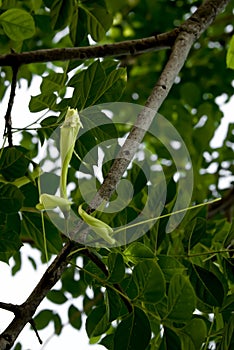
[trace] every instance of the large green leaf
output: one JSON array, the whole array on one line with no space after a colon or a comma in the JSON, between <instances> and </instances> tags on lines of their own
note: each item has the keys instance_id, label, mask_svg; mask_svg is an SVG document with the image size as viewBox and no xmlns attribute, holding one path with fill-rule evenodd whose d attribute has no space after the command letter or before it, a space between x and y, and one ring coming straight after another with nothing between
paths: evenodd
<instances>
[{"instance_id":1,"label":"large green leaf","mask_svg":"<svg viewBox=\"0 0 234 350\"><path fill-rule=\"evenodd\" d=\"M158 260L158 263L164 275L166 281L169 282L174 275L177 274L182 274L185 270L186 269L184 265L183 265L175 258L171 256L163 255L159 255L157 256Z\"/></svg>"},{"instance_id":2,"label":"large green leaf","mask_svg":"<svg viewBox=\"0 0 234 350\"><path fill-rule=\"evenodd\" d=\"M7 181L12 181L25 175L26 171L28 170L29 160L25 155L26 150L19 146L15 146L17 147L7 147L3 149L0 160L0 172L4 177Z\"/></svg>"},{"instance_id":3,"label":"large green leaf","mask_svg":"<svg viewBox=\"0 0 234 350\"><path fill-rule=\"evenodd\" d=\"M152 303L156 303L160 301L164 297L165 293L165 280L162 272L160 268L157 263L153 260L146 260L137 264L133 271L133 278L138 288L138 298L145 302Z\"/></svg>"},{"instance_id":4,"label":"large green leaf","mask_svg":"<svg viewBox=\"0 0 234 350\"><path fill-rule=\"evenodd\" d=\"M40 213L22 212L22 225L21 236L27 238L31 238L44 254L44 244L42 224L41 217ZM62 247L62 240L58 230L45 215L44 218L45 229L47 248L49 253L58 253Z\"/></svg>"},{"instance_id":5,"label":"large green leaf","mask_svg":"<svg viewBox=\"0 0 234 350\"><path fill-rule=\"evenodd\" d=\"M193 264L192 266L192 270L190 275L190 279L195 291L198 298L206 304L213 306L222 306L223 301L225 296L224 289L222 283L215 274L206 269L203 268L197 265Z\"/></svg>"},{"instance_id":6,"label":"large green leaf","mask_svg":"<svg viewBox=\"0 0 234 350\"><path fill-rule=\"evenodd\" d=\"M70 23L73 11L73 0L53 0L50 10L52 11L50 12L51 18L51 22L52 28L56 30L59 29L63 29L66 25Z\"/></svg>"},{"instance_id":7,"label":"large green leaf","mask_svg":"<svg viewBox=\"0 0 234 350\"><path fill-rule=\"evenodd\" d=\"M87 19L87 29L88 33L92 36L93 40L98 41L100 41L104 36L107 31L110 27L112 23L112 16L107 10L105 5L105 1L101 0L98 2L96 2L92 0L88 0L84 1L81 1L79 5L82 10L86 13Z\"/></svg>"},{"instance_id":8,"label":"large green leaf","mask_svg":"<svg viewBox=\"0 0 234 350\"><path fill-rule=\"evenodd\" d=\"M106 310L106 309L105 305L94 308L88 316L87 320L86 321L86 331L89 337L93 337L101 335L109 329L110 325L110 324Z\"/></svg>"},{"instance_id":9,"label":"large green leaf","mask_svg":"<svg viewBox=\"0 0 234 350\"><path fill-rule=\"evenodd\" d=\"M29 104L29 108L31 112L38 112L48 108L49 109L53 109L54 106L56 101L56 95L52 93L44 93L34 96L32 96Z\"/></svg>"},{"instance_id":10,"label":"large green leaf","mask_svg":"<svg viewBox=\"0 0 234 350\"><path fill-rule=\"evenodd\" d=\"M15 41L20 41L29 38L33 36L35 31L35 26L33 18L29 13L25 11L20 9L13 8L6 11L0 15L0 23L3 27L4 31L9 38Z\"/></svg>"},{"instance_id":11,"label":"large green leaf","mask_svg":"<svg viewBox=\"0 0 234 350\"><path fill-rule=\"evenodd\" d=\"M92 105L100 103L117 101L121 96L123 92L126 82L126 71L124 68L120 68L116 69L113 67L112 71L105 70L105 62L101 62L97 60L86 69L73 76L68 83L69 86L75 87L71 101L71 105L79 110L81 110Z\"/></svg>"},{"instance_id":12,"label":"large green leaf","mask_svg":"<svg viewBox=\"0 0 234 350\"><path fill-rule=\"evenodd\" d=\"M22 193L16 186L9 184L4 184L0 183L0 213L10 214L18 212L21 208L23 204L24 198L23 194Z\"/></svg>"},{"instance_id":13,"label":"large green leaf","mask_svg":"<svg viewBox=\"0 0 234 350\"><path fill-rule=\"evenodd\" d=\"M167 318L174 321L181 322L185 321L191 318L196 306L196 296L188 277L180 274L176 274L172 278L170 282L168 293L168 311Z\"/></svg>"},{"instance_id":14,"label":"large green leaf","mask_svg":"<svg viewBox=\"0 0 234 350\"><path fill-rule=\"evenodd\" d=\"M47 76L43 78L40 88L42 93L45 94L49 94L52 92L56 91L60 91L60 89L64 87L65 82L67 78L67 76L65 73L61 73L53 72Z\"/></svg>"},{"instance_id":15,"label":"large green leaf","mask_svg":"<svg viewBox=\"0 0 234 350\"><path fill-rule=\"evenodd\" d=\"M207 331L206 324L202 319L194 318L196 319L192 319L188 324L180 330L179 334L182 345L182 350L194 350L201 349L202 344L204 343L207 335Z\"/></svg>"},{"instance_id":16,"label":"large green leaf","mask_svg":"<svg viewBox=\"0 0 234 350\"><path fill-rule=\"evenodd\" d=\"M114 343L113 350L118 350L122 349L127 350L142 350L146 349L150 341L151 335L150 323L145 313L139 308L135 307L132 313L125 318L118 326L114 338Z\"/></svg>"}]
</instances>

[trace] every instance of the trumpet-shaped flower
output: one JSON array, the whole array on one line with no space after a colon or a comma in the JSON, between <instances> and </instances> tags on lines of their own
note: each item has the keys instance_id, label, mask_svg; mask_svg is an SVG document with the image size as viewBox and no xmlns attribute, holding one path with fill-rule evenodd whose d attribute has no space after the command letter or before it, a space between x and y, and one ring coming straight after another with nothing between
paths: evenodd
<instances>
[{"instance_id":1,"label":"trumpet-shaped flower","mask_svg":"<svg viewBox=\"0 0 234 350\"><path fill-rule=\"evenodd\" d=\"M96 234L110 244L114 244L115 243L115 239L110 236L113 232L113 229L108 225L102 221L98 219L93 217L87 213L82 209L82 205L80 205L78 209L78 212L81 217L84 221L86 223L91 227Z\"/></svg>"},{"instance_id":2,"label":"trumpet-shaped flower","mask_svg":"<svg viewBox=\"0 0 234 350\"><path fill-rule=\"evenodd\" d=\"M61 127L60 134L60 149L61 165L60 188L60 194L62 198L67 198L66 187L68 168L74 149L76 140L80 127L83 127L78 113L77 109L68 108L65 118L64 122Z\"/></svg>"},{"instance_id":3,"label":"trumpet-shaped flower","mask_svg":"<svg viewBox=\"0 0 234 350\"><path fill-rule=\"evenodd\" d=\"M67 199L66 198L62 198L54 195L45 194L41 194L40 199L40 203L36 205L36 208L39 210L51 210L56 208L59 207L63 213L65 217L69 214L70 208L70 207L73 203Z\"/></svg>"}]
</instances>

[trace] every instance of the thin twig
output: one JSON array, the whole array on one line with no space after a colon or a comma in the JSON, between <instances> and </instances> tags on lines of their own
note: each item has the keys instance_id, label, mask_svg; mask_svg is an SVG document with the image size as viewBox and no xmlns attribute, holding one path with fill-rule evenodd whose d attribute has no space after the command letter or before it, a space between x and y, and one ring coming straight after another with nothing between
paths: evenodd
<instances>
[{"instance_id":1,"label":"thin twig","mask_svg":"<svg viewBox=\"0 0 234 350\"><path fill-rule=\"evenodd\" d=\"M12 121L11 114L14 101L15 94L17 83L17 76L19 67L18 65L14 65L13 67L12 65L12 79L11 88L8 105L5 117L5 125L4 136L7 136L8 140L9 147L11 147L13 146L12 127Z\"/></svg>"}]
</instances>

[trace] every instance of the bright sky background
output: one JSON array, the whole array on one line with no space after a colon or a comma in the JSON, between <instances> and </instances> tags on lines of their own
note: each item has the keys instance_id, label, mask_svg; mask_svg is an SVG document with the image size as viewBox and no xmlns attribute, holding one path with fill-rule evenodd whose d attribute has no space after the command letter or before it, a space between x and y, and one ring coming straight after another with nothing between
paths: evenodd
<instances>
[{"instance_id":1,"label":"bright sky background","mask_svg":"<svg viewBox=\"0 0 234 350\"><path fill-rule=\"evenodd\" d=\"M37 271L33 269L32 265L28 259L28 256L32 256L36 261L40 262L40 255L35 249L33 250L27 245L21 248L22 256L22 268L13 278L11 275L11 267L4 263L0 263L0 301L15 304L21 304L26 299L41 277L47 266L39 263L39 267ZM54 332L53 324L52 323L44 330L38 332L44 343L41 347L34 332L29 330L29 326L27 325L18 339L23 345L23 350L63 350L67 348L70 350L82 349L83 350L104 350L104 347L96 345L89 345L85 329L84 330L85 318L80 332L67 325L63 330L60 336L53 336L47 344L46 341ZM30 99L30 95L37 95L39 92L39 87L40 83L39 79L34 79L33 83L29 91L26 88L26 81L22 82L20 88L17 89L12 115L13 123L13 127L18 127L22 128L26 126L43 114L43 112L31 114L28 109L28 103ZM220 147L227 130L229 123L233 123L234 119L233 113L234 109L234 97L229 105L223 105L224 117L221 124L212 141L212 147ZM60 311L60 315L63 315L63 324L67 324L67 310L71 302L80 309L81 305L81 297L76 300L73 299L62 306L54 304L45 299L41 304L37 311L46 308ZM2 332L9 323L12 318L12 314L6 311L0 309L0 332ZM4 124L3 118L6 111L9 94L9 90L4 99L0 104L0 113L1 117L0 132L0 138L2 139ZM16 136L14 136L14 141L16 140ZM12 259L9 264L12 265ZM0 140L0 145L3 143Z\"/></svg>"}]
</instances>

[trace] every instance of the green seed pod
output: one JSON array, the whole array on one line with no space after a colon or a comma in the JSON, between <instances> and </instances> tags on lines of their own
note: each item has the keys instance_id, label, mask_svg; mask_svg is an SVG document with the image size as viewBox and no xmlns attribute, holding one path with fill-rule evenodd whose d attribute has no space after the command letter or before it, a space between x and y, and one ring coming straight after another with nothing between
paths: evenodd
<instances>
[{"instance_id":1,"label":"green seed pod","mask_svg":"<svg viewBox=\"0 0 234 350\"><path fill-rule=\"evenodd\" d=\"M115 239L110 236L113 232L113 229L108 225L102 221L98 219L93 217L87 213L82 209L82 205L80 205L78 209L78 212L81 217L84 221L84 222L88 224L96 234L110 244L114 244L115 243Z\"/></svg>"}]
</instances>

